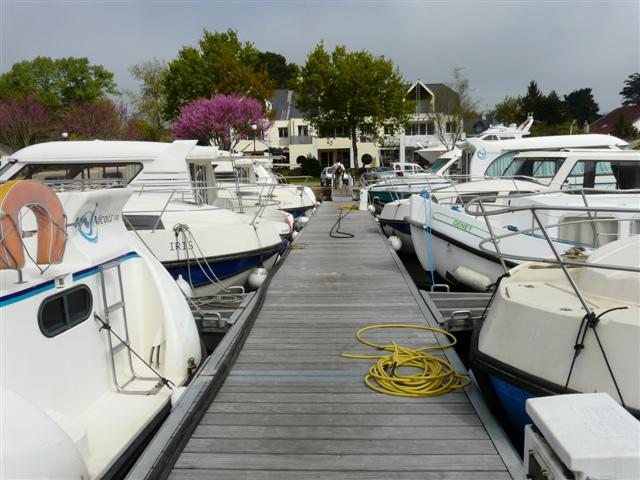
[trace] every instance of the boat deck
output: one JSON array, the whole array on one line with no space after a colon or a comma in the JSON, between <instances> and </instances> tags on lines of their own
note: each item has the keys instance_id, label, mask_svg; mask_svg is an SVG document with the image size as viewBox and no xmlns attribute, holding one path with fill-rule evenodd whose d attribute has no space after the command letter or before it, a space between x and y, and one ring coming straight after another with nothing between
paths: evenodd
<instances>
[{"instance_id":1,"label":"boat deck","mask_svg":"<svg viewBox=\"0 0 640 480\"><path fill-rule=\"evenodd\" d=\"M521 478L522 464L474 387L442 396L427 398L406 398L384 395L368 389L362 381L372 361L342 358L341 353L376 353L356 341L355 331L370 324L407 323L438 326L408 274L368 212L352 211L342 222L341 230L354 234L354 239L333 239L327 234L337 219L339 203L325 202L303 231L268 288L264 302L233 365L168 475L173 479L295 479L300 478L357 479L419 478L424 479L498 479ZM399 330L369 333L368 337L386 343L393 339L410 348L447 341L430 332ZM446 350L446 356L461 373L465 369L453 350Z\"/></svg>"}]
</instances>

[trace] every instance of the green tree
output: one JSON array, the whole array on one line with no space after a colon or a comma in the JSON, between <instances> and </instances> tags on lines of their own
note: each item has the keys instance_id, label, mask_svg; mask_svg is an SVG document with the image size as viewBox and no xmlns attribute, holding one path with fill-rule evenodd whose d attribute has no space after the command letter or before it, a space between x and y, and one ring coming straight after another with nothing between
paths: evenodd
<instances>
[{"instance_id":1,"label":"green tree","mask_svg":"<svg viewBox=\"0 0 640 480\"><path fill-rule=\"evenodd\" d=\"M623 99L622 105L629 106L640 106L640 73L636 73L629 75L628 79L624 81L625 86L620 93L624 100Z\"/></svg>"},{"instance_id":2,"label":"green tree","mask_svg":"<svg viewBox=\"0 0 640 480\"><path fill-rule=\"evenodd\" d=\"M265 51L267 52L258 52L258 64L261 69L265 69L269 77L275 84L276 88L285 88L291 85L296 80L299 70L299 68L293 63L288 64L285 57L277 53Z\"/></svg>"},{"instance_id":3,"label":"green tree","mask_svg":"<svg viewBox=\"0 0 640 480\"><path fill-rule=\"evenodd\" d=\"M503 101L495 105L494 110L494 116L497 121L508 125L514 123L518 124L526 118L526 113L524 113L521 107L522 101L522 97L517 96L517 97L506 96Z\"/></svg>"},{"instance_id":4,"label":"green tree","mask_svg":"<svg viewBox=\"0 0 640 480\"><path fill-rule=\"evenodd\" d=\"M543 98L542 94L538 87L537 82L531 80L528 86L526 95L522 97L521 104L521 109L525 115L531 114L536 118L539 116L541 109Z\"/></svg>"},{"instance_id":5,"label":"green tree","mask_svg":"<svg viewBox=\"0 0 640 480\"><path fill-rule=\"evenodd\" d=\"M37 57L33 60L20 62L13 65L11 70L0 76L0 99L34 97L50 109L59 110L75 102L92 101L104 97L108 94L118 94L113 78L113 74L99 65L90 65L88 58L80 58L68 57L54 60L48 57Z\"/></svg>"},{"instance_id":6,"label":"green tree","mask_svg":"<svg viewBox=\"0 0 640 480\"><path fill-rule=\"evenodd\" d=\"M612 132L613 135L620 138L625 140L629 140L636 139L640 137L640 132L634 127L632 123L627 120L621 113L613 127Z\"/></svg>"},{"instance_id":7,"label":"green tree","mask_svg":"<svg viewBox=\"0 0 640 480\"><path fill-rule=\"evenodd\" d=\"M550 125L557 125L563 123L566 118L566 113L565 104L555 91L552 90L549 94L540 98L539 103L539 109L537 113L539 120Z\"/></svg>"},{"instance_id":8,"label":"green tree","mask_svg":"<svg viewBox=\"0 0 640 480\"><path fill-rule=\"evenodd\" d=\"M411 109L411 104L405 101L405 87L402 77L391 61L381 56L377 57L366 51L348 52L344 46L337 46L331 54L327 52L322 41L307 57L306 64L302 67L300 80L296 84L297 89L296 104L309 122L317 128L341 126L348 131L351 139L355 163L354 167L358 169L357 135L364 130L376 137L385 124L398 126L406 123Z\"/></svg>"},{"instance_id":9,"label":"green tree","mask_svg":"<svg viewBox=\"0 0 640 480\"><path fill-rule=\"evenodd\" d=\"M266 71L259 68L259 51L249 42L242 44L233 30L211 33L205 29L203 36L199 41L198 48L190 46L184 47L179 53L177 58L170 62L163 80L166 98L166 103L164 111L166 118L172 120L176 118L181 108L191 101L200 98L209 98L218 93L253 97L263 102L272 96L274 85Z\"/></svg>"},{"instance_id":10,"label":"green tree","mask_svg":"<svg viewBox=\"0 0 640 480\"><path fill-rule=\"evenodd\" d=\"M596 120L599 116L599 107L594 99L591 88L584 88L575 90L567 95L564 96L564 101L569 119L576 120L578 125L582 125L586 122L590 124Z\"/></svg>"},{"instance_id":11,"label":"green tree","mask_svg":"<svg viewBox=\"0 0 640 480\"><path fill-rule=\"evenodd\" d=\"M134 65L129 68L131 75L141 84L140 89L140 93L136 94L130 92L129 95L132 99L135 110L135 114L144 121L140 127L146 140L156 141L168 139L169 128L164 119L164 112L166 105L166 100L163 79L167 69L167 63L153 58L153 60Z\"/></svg>"}]
</instances>

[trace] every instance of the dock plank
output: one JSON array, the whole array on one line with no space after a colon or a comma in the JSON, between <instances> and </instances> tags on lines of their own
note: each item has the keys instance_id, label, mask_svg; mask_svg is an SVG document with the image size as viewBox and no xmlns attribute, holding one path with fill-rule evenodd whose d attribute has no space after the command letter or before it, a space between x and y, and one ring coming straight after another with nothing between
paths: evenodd
<instances>
[{"instance_id":1,"label":"dock plank","mask_svg":"<svg viewBox=\"0 0 640 480\"><path fill-rule=\"evenodd\" d=\"M494 424L488 429L466 391L456 391L440 397L408 398L380 394L367 388L362 380L373 361L341 358L342 353L373 355L377 353L355 340L357 330L371 324L436 324L427 318L422 300L368 213L353 211L342 221L342 230L356 234L351 240L329 238L328 232L337 219L336 204L327 203L312 218L272 281L261 310L231 370L178 459L169 479L287 479L312 478L355 480L378 479L508 479L513 477L496 447ZM409 347L438 346L444 341L432 332L397 329L367 332L364 337L377 344L387 345L394 341ZM446 356L441 350L433 355Z\"/></svg>"}]
</instances>

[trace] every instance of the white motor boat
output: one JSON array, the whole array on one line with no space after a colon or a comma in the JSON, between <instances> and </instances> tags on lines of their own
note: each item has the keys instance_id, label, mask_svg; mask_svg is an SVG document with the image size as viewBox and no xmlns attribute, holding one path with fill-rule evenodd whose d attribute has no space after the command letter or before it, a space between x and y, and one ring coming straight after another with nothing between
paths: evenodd
<instances>
[{"instance_id":1,"label":"white motor boat","mask_svg":"<svg viewBox=\"0 0 640 480\"><path fill-rule=\"evenodd\" d=\"M547 226L557 248L562 252L575 246L595 246L638 233L638 224L624 213L601 217L592 231L590 225L579 220L588 219L589 212L575 213L569 209L581 206L597 208L623 205L631 209L640 205L640 196L638 192L622 194L616 192L640 188L640 152L628 151L616 151L573 150L564 152L538 152L518 155L513 160L513 179L489 180L466 183L420 195L413 195L410 200L410 215L404 219L409 222L415 253L426 271L435 271L450 281L464 284L478 290L484 290L492 284L508 269L516 265L518 261L497 259L495 246L483 240L507 232L513 233L500 241L499 251L513 256L518 253L544 257L551 253L538 225L526 205L535 205L539 210L538 216L541 223ZM469 203L480 194L485 196L482 208L493 211L490 217L479 218L479 203L474 204L474 212L470 212ZM612 194L584 194L582 189L605 189ZM531 192L551 193L558 184L567 188L548 195L530 195ZM524 207L520 210L508 209L499 214L495 211L510 206ZM553 210L553 206L567 206L567 211Z\"/></svg>"},{"instance_id":2,"label":"white motor boat","mask_svg":"<svg viewBox=\"0 0 640 480\"><path fill-rule=\"evenodd\" d=\"M196 141L178 141L171 143L90 141L86 142L51 142L28 147L13 154L0 179L36 179L62 187L77 188L78 180L89 186L94 182L110 182L117 185L130 185L137 190L124 208L124 218L128 228L143 241L176 279L180 277L189 282L195 295L213 295L237 286L242 287L254 269L263 267L269 270L286 246L293 227L290 215L274 211L282 221L275 222L261 216L266 207L249 216L215 206L216 191L213 185L211 162L186 161L186 157L195 145Z\"/></svg>"},{"instance_id":3,"label":"white motor boat","mask_svg":"<svg viewBox=\"0 0 640 480\"><path fill-rule=\"evenodd\" d=\"M640 236L636 235L605 245L593 251L570 257L523 264L513 269L501 281L485 316L475 327L471 348L471 366L485 396L504 421L507 429L518 443L522 442L524 425L532 423L524 408L527 398L568 393L606 392L640 419ZM594 411L589 415L607 415L606 411Z\"/></svg>"},{"instance_id":4,"label":"white motor boat","mask_svg":"<svg viewBox=\"0 0 640 480\"><path fill-rule=\"evenodd\" d=\"M189 158L210 158L214 167L214 172L218 185L221 189L218 194L220 198L229 199L235 207L241 208L248 213L254 206L266 202L272 207L291 214L295 220L309 216L317 206L317 200L312 190L308 186L287 184L285 178L274 175L269 160L256 157L245 157L223 156L213 157L211 147L197 147L190 153Z\"/></svg>"},{"instance_id":5,"label":"white motor boat","mask_svg":"<svg viewBox=\"0 0 640 480\"><path fill-rule=\"evenodd\" d=\"M530 129L533 123L533 117L529 116L525 122L518 126L514 123L507 126L502 124L496 125L492 125L484 131L473 137L466 138L488 142L518 139L530 135ZM422 146L414 152L418 154L426 160L433 166L438 163L437 169L443 164L442 160L461 157L462 152L457 146L449 150L440 140L428 145Z\"/></svg>"},{"instance_id":6,"label":"white motor boat","mask_svg":"<svg viewBox=\"0 0 640 480\"><path fill-rule=\"evenodd\" d=\"M170 409L172 393L177 400L180 389L201 361L200 339L189 306L173 279L137 238L128 233L122 220L122 209L132 193L124 188L109 188L94 182L91 189L70 189L70 183L56 195L49 187L31 180L4 182L0 187L1 230L0 251L0 308L2 323L0 339L0 469L3 478L110 478L122 476L134 455Z\"/></svg>"}]
</instances>

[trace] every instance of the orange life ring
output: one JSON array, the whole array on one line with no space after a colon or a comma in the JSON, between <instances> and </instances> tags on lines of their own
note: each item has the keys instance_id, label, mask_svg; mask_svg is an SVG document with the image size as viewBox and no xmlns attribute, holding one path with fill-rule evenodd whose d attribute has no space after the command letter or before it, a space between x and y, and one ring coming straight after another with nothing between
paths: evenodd
<instances>
[{"instance_id":1,"label":"orange life ring","mask_svg":"<svg viewBox=\"0 0 640 480\"><path fill-rule=\"evenodd\" d=\"M18 226L19 211L24 207L29 208L35 215L37 222L37 247L36 264L49 264L58 263L62 260L65 244L65 218L63 206L57 196L50 188L43 184L32 180L13 180L0 185L0 269L19 269L25 266L25 255L21 237Z\"/></svg>"}]
</instances>

